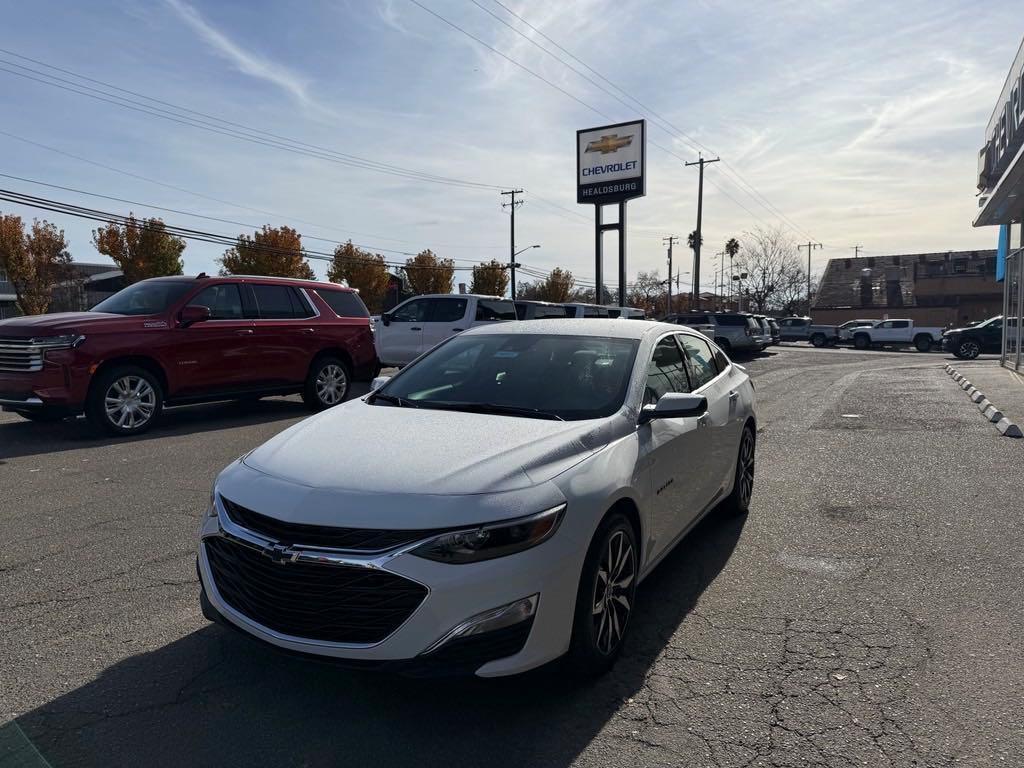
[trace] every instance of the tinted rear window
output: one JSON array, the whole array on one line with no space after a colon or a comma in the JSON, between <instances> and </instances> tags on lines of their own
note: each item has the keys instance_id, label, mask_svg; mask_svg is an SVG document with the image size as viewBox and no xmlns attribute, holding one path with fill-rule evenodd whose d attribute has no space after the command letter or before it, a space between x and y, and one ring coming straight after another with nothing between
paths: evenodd
<instances>
[{"instance_id":1,"label":"tinted rear window","mask_svg":"<svg viewBox=\"0 0 1024 768\"><path fill-rule=\"evenodd\" d=\"M719 326L742 327L747 325L748 318L741 315L716 315L715 318Z\"/></svg>"},{"instance_id":2,"label":"tinted rear window","mask_svg":"<svg viewBox=\"0 0 1024 768\"><path fill-rule=\"evenodd\" d=\"M361 299L355 292L323 289L317 289L317 295L326 302L338 317L368 317L369 313Z\"/></svg>"},{"instance_id":3,"label":"tinted rear window","mask_svg":"<svg viewBox=\"0 0 1024 768\"><path fill-rule=\"evenodd\" d=\"M253 284L251 288L256 302L260 319L289 319L310 317L311 311L295 289L289 286L277 285Z\"/></svg>"},{"instance_id":4,"label":"tinted rear window","mask_svg":"<svg viewBox=\"0 0 1024 768\"><path fill-rule=\"evenodd\" d=\"M478 299L477 305L476 316L477 321L517 320L516 308L511 300Z\"/></svg>"},{"instance_id":5,"label":"tinted rear window","mask_svg":"<svg viewBox=\"0 0 1024 768\"><path fill-rule=\"evenodd\" d=\"M589 318L608 317L608 311L601 307L596 307L588 306L584 308L584 317Z\"/></svg>"}]
</instances>

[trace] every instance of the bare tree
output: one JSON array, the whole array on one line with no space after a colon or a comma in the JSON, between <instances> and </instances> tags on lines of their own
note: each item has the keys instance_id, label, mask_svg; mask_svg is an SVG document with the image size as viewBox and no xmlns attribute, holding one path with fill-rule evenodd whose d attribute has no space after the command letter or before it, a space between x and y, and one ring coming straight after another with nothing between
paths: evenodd
<instances>
[{"instance_id":1,"label":"bare tree","mask_svg":"<svg viewBox=\"0 0 1024 768\"><path fill-rule=\"evenodd\" d=\"M750 307L759 312L782 309L790 305L794 296L806 287L806 274L801 266L799 255L795 245L781 229L758 229L744 233L744 241L736 265L737 272L747 272L747 277L743 282L744 294L748 297Z\"/></svg>"},{"instance_id":2,"label":"bare tree","mask_svg":"<svg viewBox=\"0 0 1024 768\"><path fill-rule=\"evenodd\" d=\"M651 272L639 272L630 287L627 297L629 306L644 309L649 317L660 315L665 305L666 290L664 281L660 277L659 272L656 270Z\"/></svg>"}]
</instances>

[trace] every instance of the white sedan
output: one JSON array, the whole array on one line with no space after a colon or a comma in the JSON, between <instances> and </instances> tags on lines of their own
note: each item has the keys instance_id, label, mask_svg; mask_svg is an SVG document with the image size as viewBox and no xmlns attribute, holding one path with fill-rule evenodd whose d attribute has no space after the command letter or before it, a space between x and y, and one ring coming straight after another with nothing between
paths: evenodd
<instances>
[{"instance_id":1,"label":"white sedan","mask_svg":"<svg viewBox=\"0 0 1024 768\"><path fill-rule=\"evenodd\" d=\"M499 675L517 674L568 653L573 665L590 674L608 668L623 649L638 584L701 518L716 507L741 515L751 503L756 433L752 385L746 372L705 337L677 325L569 319L506 323L474 328L444 342L365 396L303 421L228 466L218 477L202 523L198 556L203 614L280 648L363 667L395 669L409 673Z\"/></svg>"}]
</instances>

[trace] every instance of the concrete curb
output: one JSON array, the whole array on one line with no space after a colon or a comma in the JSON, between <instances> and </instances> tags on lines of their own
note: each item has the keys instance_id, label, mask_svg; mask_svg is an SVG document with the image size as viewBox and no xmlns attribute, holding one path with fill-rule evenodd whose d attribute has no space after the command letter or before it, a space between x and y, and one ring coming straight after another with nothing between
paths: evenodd
<instances>
[{"instance_id":1,"label":"concrete curb","mask_svg":"<svg viewBox=\"0 0 1024 768\"><path fill-rule=\"evenodd\" d=\"M1017 438L1024 438L1024 433L1018 425L1004 416L1002 412L986 398L984 394L974 386L952 366L947 364L945 370L960 387L966 391L971 401L975 403L982 414L989 422L994 423L1000 434L1006 437Z\"/></svg>"}]
</instances>

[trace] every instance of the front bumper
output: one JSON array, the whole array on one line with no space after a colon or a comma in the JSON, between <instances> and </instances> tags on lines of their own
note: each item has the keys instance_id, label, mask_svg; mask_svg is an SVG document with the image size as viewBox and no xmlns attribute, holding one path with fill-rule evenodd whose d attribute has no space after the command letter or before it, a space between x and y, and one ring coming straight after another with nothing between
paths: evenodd
<instances>
[{"instance_id":1,"label":"front bumper","mask_svg":"<svg viewBox=\"0 0 1024 768\"><path fill-rule=\"evenodd\" d=\"M90 378L86 367L60 362L55 362L47 359L41 370L29 372L16 372L0 371L0 405L6 410L46 410L70 413L80 412L83 408ZM70 357L73 350L50 354Z\"/></svg>"},{"instance_id":2,"label":"front bumper","mask_svg":"<svg viewBox=\"0 0 1024 768\"><path fill-rule=\"evenodd\" d=\"M578 581L588 539L575 535L568 518L550 539L522 553L477 563L458 565L434 562L408 553L410 546L382 555L333 556L347 566L382 571L426 587L422 601L398 627L377 642L339 643L287 634L260 624L230 603L218 586L206 541L218 537L233 539L248 535L227 514L218 493L215 502L215 515L204 516L197 564L205 598L216 615L233 627L282 650L356 667L390 669L411 674L474 674L485 677L520 673L558 657L568 649ZM533 617L509 628L509 632L488 632L433 647L466 619L532 595L539 595ZM267 568L289 568L289 564L268 561Z\"/></svg>"}]
</instances>

